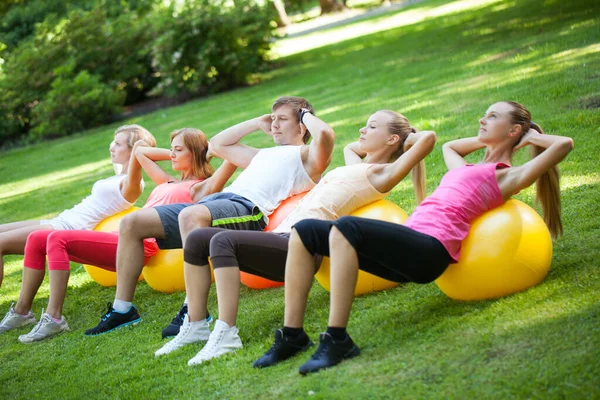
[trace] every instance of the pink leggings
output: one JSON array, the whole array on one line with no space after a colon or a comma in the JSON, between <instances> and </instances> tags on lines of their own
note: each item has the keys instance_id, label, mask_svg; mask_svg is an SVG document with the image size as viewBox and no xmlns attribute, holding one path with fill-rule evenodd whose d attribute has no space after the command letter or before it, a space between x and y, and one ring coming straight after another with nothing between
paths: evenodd
<instances>
[{"instance_id":1,"label":"pink leggings","mask_svg":"<svg viewBox=\"0 0 600 400\"><path fill-rule=\"evenodd\" d=\"M107 232L72 230L42 230L32 232L27 239L25 247L24 267L40 270L45 270L46 254L48 258L48 270L70 270L70 261L92 265L111 271L116 271L116 259L118 240L118 232ZM144 264L159 250L154 239L144 239Z\"/></svg>"}]
</instances>

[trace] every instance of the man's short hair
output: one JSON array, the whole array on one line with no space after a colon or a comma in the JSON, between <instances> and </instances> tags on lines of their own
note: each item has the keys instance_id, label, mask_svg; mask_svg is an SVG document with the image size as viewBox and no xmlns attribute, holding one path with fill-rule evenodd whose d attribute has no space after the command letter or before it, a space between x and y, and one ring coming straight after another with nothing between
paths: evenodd
<instances>
[{"instance_id":1,"label":"man's short hair","mask_svg":"<svg viewBox=\"0 0 600 400\"><path fill-rule=\"evenodd\" d=\"M298 123L300 121L300 117L301 109L309 109L310 113L314 115L314 109L310 103L305 99L300 97L292 96L281 96L273 103L272 110L273 111L284 105L291 107L295 115ZM308 129L303 137L303 141L306 145L310 139L311 135Z\"/></svg>"}]
</instances>

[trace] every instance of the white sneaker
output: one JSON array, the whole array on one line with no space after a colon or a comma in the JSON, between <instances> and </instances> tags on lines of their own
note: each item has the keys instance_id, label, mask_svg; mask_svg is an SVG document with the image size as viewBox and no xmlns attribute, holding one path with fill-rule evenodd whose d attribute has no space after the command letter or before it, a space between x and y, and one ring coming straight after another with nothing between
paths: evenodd
<instances>
[{"instance_id":1,"label":"white sneaker","mask_svg":"<svg viewBox=\"0 0 600 400\"><path fill-rule=\"evenodd\" d=\"M235 326L231 327L226 323L220 320L216 320L214 331L211 333L207 343L201 351L194 357L187 362L189 366L200 364L204 361L219 357L223 355L237 350L243 347L241 340L238 334L238 330Z\"/></svg>"},{"instance_id":2,"label":"white sneaker","mask_svg":"<svg viewBox=\"0 0 600 400\"><path fill-rule=\"evenodd\" d=\"M206 319L196 322L189 322L189 316L186 314L184 318L183 323L179 332L175 337L161 348L155 352L155 356L165 355L186 345L202 341L208 340L210 335L210 330Z\"/></svg>"},{"instance_id":3,"label":"white sneaker","mask_svg":"<svg viewBox=\"0 0 600 400\"><path fill-rule=\"evenodd\" d=\"M13 306L14 303L12 303L7 313L3 319L0 323L0 334L16 328L22 327L30 324L34 324L37 322L35 316L30 310L27 315L22 315L15 312Z\"/></svg>"},{"instance_id":4,"label":"white sneaker","mask_svg":"<svg viewBox=\"0 0 600 400\"><path fill-rule=\"evenodd\" d=\"M61 322L55 322L52 318L50 314L44 313L40 319L40 320L28 334L19 336L19 341L22 343L30 343L43 340L54 336L66 331L70 330L64 316L61 316Z\"/></svg>"}]
</instances>

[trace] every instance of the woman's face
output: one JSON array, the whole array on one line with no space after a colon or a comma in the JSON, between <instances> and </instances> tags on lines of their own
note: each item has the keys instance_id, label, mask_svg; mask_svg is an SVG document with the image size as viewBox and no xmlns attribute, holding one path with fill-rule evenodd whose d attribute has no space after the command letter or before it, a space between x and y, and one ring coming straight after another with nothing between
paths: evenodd
<instances>
[{"instance_id":1,"label":"woman's face","mask_svg":"<svg viewBox=\"0 0 600 400\"><path fill-rule=\"evenodd\" d=\"M131 154L131 150L128 145L129 134L123 133L118 133L114 138L109 148L111 156L111 161L115 164L119 164L123 165L128 163Z\"/></svg>"},{"instance_id":2,"label":"woman's face","mask_svg":"<svg viewBox=\"0 0 600 400\"><path fill-rule=\"evenodd\" d=\"M174 137L171 143L171 151L170 155L172 164L172 168L177 171L185 171L191 169L192 163L192 154L189 148L185 144L182 135L179 135Z\"/></svg>"},{"instance_id":3,"label":"woman's face","mask_svg":"<svg viewBox=\"0 0 600 400\"><path fill-rule=\"evenodd\" d=\"M360 134L359 142L362 150L366 152L373 152L381 149L390 143L391 138L398 135L391 135L388 128L390 122L392 118L389 114L382 112L375 112L368 120L366 126L359 130Z\"/></svg>"},{"instance_id":4,"label":"woman's face","mask_svg":"<svg viewBox=\"0 0 600 400\"><path fill-rule=\"evenodd\" d=\"M507 103L500 102L490 106L483 117L479 120L480 126L478 137L481 142L486 144L497 143L520 134L520 126L512 123L511 120L510 113L512 110L512 106Z\"/></svg>"}]
</instances>

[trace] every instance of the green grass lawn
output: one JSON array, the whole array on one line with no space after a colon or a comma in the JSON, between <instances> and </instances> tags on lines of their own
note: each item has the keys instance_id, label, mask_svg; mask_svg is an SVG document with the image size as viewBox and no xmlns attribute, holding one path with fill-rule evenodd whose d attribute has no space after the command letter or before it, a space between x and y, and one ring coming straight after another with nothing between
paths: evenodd
<instances>
[{"instance_id":1,"label":"green grass lawn","mask_svg":"<svg viewBox=\"0 0 600 400\"><path fill-rule=\"evenodd\" d=\"M440 146L448 140L477 134L478 119L492 102L511 99L524 103L547 132L574 137L575 149L561 165L565 236L555 241L551 272L542 284L524 292L493 301L459 302L447 298L435 285L407 285L356 299L348 330L362 350L361 356L318 374L301 378L296 369L309 357L309 353L267 370L254 370L250 364L271 345L273 330L283 322L283 289L242 290L238 325L245 348L235 354L192 368L186 363L202 346L193 346L155 360L153 352L161 346L160 331L180 306L184 293L168 295L155 292L144 283L139 284L135 302L144 320L136 327L93 338L85 337L82 331L96 325L107 301L112 301L115 289L98 287L75 263L64 312L73 332L34 345L21 345L16 338L28 329L0 335L0 398L71 398L94 397L137 398L472 398L600 398L600 157L600 3L583 0L518 1L514 0L459 1L427 0L390 14L276 44L294 54L275 60L281 67L259 76L263 83L159 111L127 122L143 124L159 138L159 144L167 147L169 131L185 126L199 127L210 136L232 124L269 111L272 101L280 95L306 96L314 105L318 115L335 128L337 146L330 169L343 164L342 147L357 138L359 129L373 111L384 107L402 112L420 129L435 129L439 143L427 160L429 194L445 172ZM112 173L107 149L116 124L68 138L0 154L0 222L50 217L87 196L93 182ZM306 329L313 339L325 328L329 296L316 282L309 300ZM4 283L0 291L0 313L4 314L20 292L21 257L8 257ZM416 205L408 179L395 189L389 198L410 213ZM48 291L44 283L32 310L38 315L47 302ZM269 137L258 133L246 141L255 146L270 146ZM533 206L533 191L529 188L515 197ZM213 290L209 302L211 312L216 313L216 297ZM153 185L149 185L138 204L142 204Z\"/></svg>"}]
</instances>

